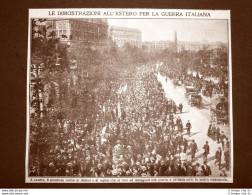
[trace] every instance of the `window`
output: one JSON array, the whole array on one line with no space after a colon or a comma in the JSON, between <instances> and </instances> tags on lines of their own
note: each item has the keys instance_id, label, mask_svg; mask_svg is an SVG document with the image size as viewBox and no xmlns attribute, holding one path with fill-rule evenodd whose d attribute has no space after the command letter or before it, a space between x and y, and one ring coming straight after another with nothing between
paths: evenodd
<instances>
[{"instance_id":1,"label":"window","mask_svg":"<svg viewBox=\"0 0 252 195\"><path fill-rule=\"evenodd\" d=\"M62 30L62 26L61 23L58 23L58 29L61 30Z\"/></svg>"}]
</instances>

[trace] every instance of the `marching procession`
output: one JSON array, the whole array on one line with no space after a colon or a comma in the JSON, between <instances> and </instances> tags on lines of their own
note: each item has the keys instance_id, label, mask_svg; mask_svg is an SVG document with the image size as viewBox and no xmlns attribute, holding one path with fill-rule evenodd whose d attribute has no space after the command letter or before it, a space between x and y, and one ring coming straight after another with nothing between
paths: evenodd
<instances>
[{"instance_id":1,"label":"marching procession","mask_svg":"<svg viewBox=\"0 0 252 195\"><path fill-rule=\"evenodd\" d=\"M230 128L229 75L227 45L225 40L193 41L195 34L191 34L189 43L178 40L178 34L182 38L185 34L175 28L171 36L174 41L168 41L167 24L172 20L159 21L165 39L157 41L161 36L153 34L160 31L154 31L142 42L142 38L150 30L140 30L138 25L133 28L129 28L123 25L116 26L112 22L124 22L124 20L113 21L104 19L82 20L77 19L61 20L32 19L32 30L30 76L29 110L28 147L28 176L87 177L93 178L100 177L155 177L159 176L196 177L201 176L214 177L232 177L232 133ZM69 35L63 34L62 27L69 30ZM186 28L191 29L189 23L180 23ZM227 24L217 25L217 21L212 24L222 28ZM139 20L131 20L132 22L147 22Z\"/></svg>"},{"instance_id":2,"label":"marching procession","mask_svg":"<svg viewBox=\"0 0 252 195\"><path fill-rule=\"evenodd\" d=\"M174 78L174 74L171 74L168 67L157 62L156 64L147 64L138 66L133 74L128 70L120 79L111 81L106 92L106 98L103 97L105 93L103 83L98 84L98 89L94 90L92 98L97 109L95 114L84 120L64 120L63 123L58 122L58 128L63 129L58 135L58 142L51 148L48 156L43 157L43 161L36 166L35 159L33 164L31 163L29 174L31 176L59 176L92 177L120 177L124 176L131 177L170 176L228 176L230 168L230 153L229 132L222 130L226 127L218 124L207 115L207 124L200 126L197 124L205 122L195 115L190 113L190 109L193 109L192 113L201 114L204 110L188 106L183 97L179 98L174 97L173 90L179 90L174 86L170 91L168 84L169 80ZM206 83L206 96L212 96L214 91L218 93L224 92L225 85L215 85ZM189 83L194 86L205 83L199 79L184 76L182 83ZM200 133L195 132L196 128ZM208 128L204 127L208 124ZM165 78L163 83L162 78Z\"/></svg>"}]
</instances>

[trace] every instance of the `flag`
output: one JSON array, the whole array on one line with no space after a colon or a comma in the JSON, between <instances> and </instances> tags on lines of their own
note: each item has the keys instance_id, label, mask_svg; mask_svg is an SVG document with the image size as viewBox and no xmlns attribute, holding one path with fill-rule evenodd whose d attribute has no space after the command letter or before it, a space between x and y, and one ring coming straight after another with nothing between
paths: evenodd
<instances>
[{"instance_id":1,"label":"flag","mask_svg":"<svg viewBox=\"0 0 252 195\"><path fill-rule=\"evenodd\" d=\"M127 89L127 84L123 87L122 92L125 92Z\"/></svg>"},{"instance_id":2,"label":"flag","mask_svg":"<svg viewBox=\"0 0 252 195\"><path fill-rule=\"evenodd\" d=\"M120 120L121 116L121 111L120 104L120 100L118 100L118 108L117 106L118 112L118 117Z\"/></svg>"},{"instance_id":3,"label":"flag","mask_svg":"<svg viewBox=\"0 0 252 195\"><path fill-rule=\"evenodd\" d=\"M106 110L105 107L105 103L103 106L103 114L105 115Z\"/></svg>"},{"instance_id":4,"label":"flag","mask_svg":"<svg viewBox=\"0 0 252 195\"><path fill-rule=\"evenodd\" d=\"M101 145L105 142L107 141L104 137L106 133L107 126L104 126L101 132L101 136L100 139Z\"/></svg>"},{"instance_id":5,"label":"flag","mask_svg":"<svg viewBox=\"0 0 252 195\"><path fill-rule=\"evenodd\" d=\"M122 89L121 84L118 90L118 94L121 94L122 93Z\"/></svg>"},{"instance_id":6,"label":"flag","mask_svg":"<svg viewBox=\"0 0 252 195\"><path fill-rule=\"evenodd\" d=\"M104 128L103 126L102 132L101 133L103 137L106 133L107 126L105 126Z\"/></svg>"},{"instance_id":7,"label":"flag","mask_svg":"<svg viewBox=\"0 0 252 195\"><path fill-rule=\"evenodd\" d=\"M120 86L118 90L118 94L121 94L127 90L127 83L123 88L120 84Z\"/></svg>"}]
</instances>

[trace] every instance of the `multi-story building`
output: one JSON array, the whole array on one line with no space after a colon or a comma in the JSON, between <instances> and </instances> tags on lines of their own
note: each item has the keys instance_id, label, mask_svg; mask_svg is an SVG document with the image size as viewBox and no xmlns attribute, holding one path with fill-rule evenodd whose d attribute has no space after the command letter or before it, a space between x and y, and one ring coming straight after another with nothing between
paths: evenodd
<instances>
[{"instance_id":1,"label":"multi-story building","mask_svg":"<svg viewBox=\"0 0 252 195\"><path fill-rule=\"evenodd\" d=\"M150 53L151 52L162 51L166 49L170 49L173 48L174 44L172 41L153 41L151 42L143 42L142 45L143 50L144 50Z\"/></svg>"},{"instance_id":2,"label":"multi-story building","mask_svg":"<svg viewBox=\"0 0 252 195\"><path fill-rule=\"evenodd\" d=\"M135 46L141 48L142 46L142 34L140 30L132 28L121 27L115 26L111 26L110 31L110 36L112 40L113 41L119 46L117 47L121 47L125 44L128 43L133 46Z\"/></svg>"},{"instance_id":3,"label":"multi-story building","mask_svg":"<svg viewBox=\"0 0 252 195\"><path fill-rule=\"evenodd\" d=\"M177 37L177 33L175 30L174 35L174 41L164 40L148 42L144 42L143 45L143 49L148 51L149 52L154 52L159 51L157 52L162 51L168 49L173 51L176 52L178 51L178 44Z\"/></svg>"},{"instance_id":4,"label":"multi-story building","mask_svg":"<svg viewBox=\"0 0 252 195\"><path fill-rule=\"evenodd\" d=\"M195 42L178 42L178 52L185 50L192 51L197 51L202 50L205 46L206 48L206 44L205 43Z\"/></svg>"},{"instance_id":5,"label":"multi-story building","mask_svg":"<svg viewBox=\"0 0 252 195\"><path fill-rule=\"evenodd\" d=\"M60 41L71 42L83 42L93 44L93 43L102 44L106 44L108 40L108 24L106 19L58 19L54 20L50 20L46 21L46 26L52 26L51 30L55 31L55 36L61 39L60 40Z\"/></svg>"},{"instance_id":6,"label":"multi-story building","mask_svg":"<svg viewBox=\"0 0 252 195\"><path fill-rule=\"evenodd\" d=\"M75 42L82 43L87 43L84 45L105 45L108 43L109 37L121 48L125 43L129 43L131 45L136 46L140 48L142 47L142 35L141 31L137 29L113 26L109 27L108 23L106 19L56 19L54 20L48 20L45 22L47 27L50 26L48 31L48 35L51 31L55 31L55 37L60 38L60 41L65 42L71 44Z\"/></svg>"},{"instance_id":7,"label":"multi-story building","mask_svg":"<svg viewBox=\"0 0 252 195\"><path fill-rule=\"evenodd\" d=\"M222 49L222 46L221 46L214 44L211 43L211 44L199 42L185 42L179 41L176 43L173 41L153 41L151 42L143 42L143 49L149 52L160 51L167 49L171 50L175 52L180 52L184 50L191 51L197 51L202 50L205 48L209 50L220 48ZM224 48L223 48L224 51L226 49Z\"/></svg>"}]
</instances>

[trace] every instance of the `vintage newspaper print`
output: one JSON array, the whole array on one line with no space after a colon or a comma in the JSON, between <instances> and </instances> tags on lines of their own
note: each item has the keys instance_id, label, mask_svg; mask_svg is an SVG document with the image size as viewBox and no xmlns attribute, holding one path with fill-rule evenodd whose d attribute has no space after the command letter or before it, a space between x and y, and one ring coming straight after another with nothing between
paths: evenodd
<instances>
[{"instance_id":1,"label":"vintage newspaper print","mask_svg":"<svg viewBox=\"0 0 252 195\"><path fill-rule=\"evenodd\" d=\"M231 52L230 29L230 11L143 9L29 9L29 24L27 98L27 137L26 160L26 182L31 183L128 183L151 182L156 183L173 182L229 183L233 182L233 144L232 101Z\"/></svg>"}]
</instances>

